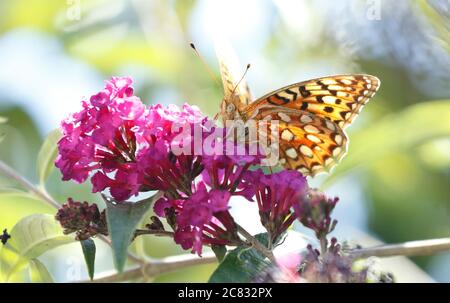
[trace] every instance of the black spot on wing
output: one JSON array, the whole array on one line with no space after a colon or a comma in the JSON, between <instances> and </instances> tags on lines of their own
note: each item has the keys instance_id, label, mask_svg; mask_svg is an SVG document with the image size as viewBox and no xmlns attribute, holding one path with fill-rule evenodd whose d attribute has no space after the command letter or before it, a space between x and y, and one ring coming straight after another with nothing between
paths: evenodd
<instances>
[{"instance_id":1,"label":"black spot on wing","mask_svg":"<svg viewBox=\"0 0 450 303\"><path fill-rule=\"evenodd\" d=\"M290 99L279 95L280 94L275 94L275 96L279 99L285 104L289 103L291 101Z\"/></svg>"},{"instance_id":2,"label":"black spot on wing","mask_svg":"<svg viewBox=\"0 0 450 303\"><path fill-rule=\"evenodd\" d=\"M328 113L332 113L334 109L332 108L334 107L326 106L324 107L324 111Z\"/></svg>"},{"instance_id":3,"label":"black spot on wing","mask_svg":"<svg viewBox=\"0 0 450 303\"><path fill-rule=\"evenodd\" d=\"M298 95L297 93L289 89L287 89L284 91L288 94L293 96L293 100L297 99L297 95Z\"/></svg>"},{"instance_id":4,"label":"black spot on wing","mask_svg":"<svg viewBox=\"0 0 450 303\"><path fill-rule=\"evenodd\" d=\"M340 113L341 117L345 120L345 116L348 115L346 114L350 112L348 111L343 111L341 112Z\"/></svg>"},{"instance_id":5,"label":"black spot on wing","mask_svg":"<svg viewBox=\"0 0 450 303\"><path fill-rule=\"evenodd\" d=\"M310 96L310 92L305 89L305 86L300 86L299 88L300 94L303 95L301 96L305 98L309 96Z\"/></svg>"}]
</instances>

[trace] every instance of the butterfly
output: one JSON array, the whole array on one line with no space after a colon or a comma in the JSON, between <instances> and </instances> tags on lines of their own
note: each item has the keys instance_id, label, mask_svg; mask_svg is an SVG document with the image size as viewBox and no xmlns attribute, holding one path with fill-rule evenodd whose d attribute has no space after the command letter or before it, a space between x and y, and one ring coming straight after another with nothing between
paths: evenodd
<instances>
[{"instance_id":1,"label":"butterfly","mask_svg":"<svg viewBox=\"0 0 450 303\"><path fill-rule=\"evenodd\" d=\"M347 151L348 138L344 130L353 122L369 99L373 97L380 85L380 80L374 76L363 74L337 75L318 78L292 84L269 93L253 101L250 91L246 83L234 77L235 73L228 62L233 63L236 70L237 60L231 48L223 44L216 48L224 91L220 114L223 121L231 120L245 122L253 118L258 123L277 120L279 124L278 130L279 140L279 164L287 169L295 169L307 176L314 176L322 172L329 172L340 161Z\"/></svg>"}]
</instances>

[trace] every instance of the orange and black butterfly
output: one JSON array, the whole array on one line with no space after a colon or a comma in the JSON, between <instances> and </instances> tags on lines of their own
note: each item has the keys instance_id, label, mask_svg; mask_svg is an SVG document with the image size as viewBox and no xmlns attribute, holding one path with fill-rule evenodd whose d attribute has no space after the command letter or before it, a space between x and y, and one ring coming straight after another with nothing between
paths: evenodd
<instances>
[{"instance_id":1,"label":"orange and black butterfly","mask_svg":"<svg viewBox=\"0 0 450 303\"><path fill-rule=\"evenodd\" d=\"M220 114L223 121L232 120L241 120L245 122L251 119L267 122L271 120L278 120L279 126L279 164L288 169L295 169L306 175L314 176L323 171L329 172L331 168L335 166L346 153L348 140L344 129L352 123L364 106L374 95L380 85L380 80L375 76L360 74L330 76L304 81L287 86L267 94L253 101L246 82L235 79L227 61L231 61L236 66L237 61L231 49L226 45L220 45L216 49L219 60L221 75L224 88L224 97L222 101Z\"/></svg>"}]
</instances>

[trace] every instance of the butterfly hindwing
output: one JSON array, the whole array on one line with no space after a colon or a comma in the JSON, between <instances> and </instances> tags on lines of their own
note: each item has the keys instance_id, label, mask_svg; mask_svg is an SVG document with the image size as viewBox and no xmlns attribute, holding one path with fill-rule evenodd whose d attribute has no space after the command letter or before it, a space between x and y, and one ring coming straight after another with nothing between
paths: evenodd
<instances>
[{"instance_id":1,"label":"butterfly hindwing","mask_svg":"<svg viewBox=\"0 0 450 303\"><path fill-rule=\"evenodd\" d=\"M346 151L348 141L344 131L333 122L324 118L306 111L284 108L277 106L268 106L260 110L256 118L257 121L264 121L265 124L275 120L279 123L279 163L287 169L294 169L299 171L305 175L315 175L323 171L329 171L342 158Z\"/></svg>"},{"instance_id":2,"label":"butterfly hindwing","mask_svg":"<svg viewBox=\"0 0 450 303\"><path fill-rule=\"evenodd\" d=\"M310 112L318 116L331 120L343 129L351 124L362 108L375 93L379 86L380 82L378 78L368 75L340 75L326 77L305 81L290 85L275 91L264 96L252 103L244 110L244 114L250 119L257 114L258 109L267 106L277 106Z\"/></svg>"}]
</instances>

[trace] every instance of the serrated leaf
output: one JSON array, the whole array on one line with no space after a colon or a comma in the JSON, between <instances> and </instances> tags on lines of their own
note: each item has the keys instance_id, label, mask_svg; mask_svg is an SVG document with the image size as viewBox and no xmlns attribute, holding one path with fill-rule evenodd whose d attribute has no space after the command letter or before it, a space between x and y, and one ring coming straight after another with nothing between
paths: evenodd
<instances>
[{"instance_id":1,"label":"serrated leaf","mask_svg":"<svg viewBox=\"0 0 450 303\"><path fill-rule=\"evenodd\" d=\"M85 260L88 271L89 276L91 280L93 279L95 270L95 263L96 247L95 242L91 239L86 239L88 240L84 240L80 241L80 242Z\"/></svg>"},{"instance_id":2,"label":"serrated leaf","mask_svg":"<svg viewBox=\"0 0 450 303\"><path fill-rule=\"evenodd\" d=\"M248 283L254 280L257 275L266 270L270 263L262 254L253 248L243 247L239 247L228 253L224 259L212 275L209 280L210 283ZM265 245L267 245L267 234L259 234L255 236L256 239Z\"/></svg>"},{"instance_id":3,"label":"serrated leaf","mask_svg":"<svg viewBox=\"0 0 450 303\"><path fill-rule=\"evenodd\" d=\"M36 283L52 283L54 282L52 277L45 265L41 263L38 259L31 259L29 263L29 268L30 278L31 282Z\"/></svg>"},{"instance_id":4,"label":"serrated leaf","mask_svg":"<svg viewBox=\"0 0 450 303\"><path fill-rule=\"evenodd\" d=\"M138 202L119 202L112 200L114 199L104 197L107 208L106 208L108 228L112 244L114 264L119 273L123 271L127 257L127 251L133 237L137 225L141 220L145 214L150 208L153 202L161 196L157 194L150 198L142 200Z\"/></svg>"},{"instance_id":5,"label":"serrated leaf","mask_svg":"<svg viewBox=\"0 0 450 303\"><path fill-rule=\"evenodd\" d=\"M21 219L13 228L10 233L11 237L5 246L2 250L2 254L7 251L13 252L17 254L16 258L9 264L2 264L2 269L5 273L6 279L7 281L11 274L27 265L29 260L37 258L45 252L56 247L73 242L75 240L71 237L64 235L59 224L52 215L40 214L35 214Z\"/></svg>"},{"instance_id":6,"label":"serrated leaf","mask_svg":"<svg viewBox=\"0 0 450 303\"><path fill-rule=\"evenodd\" d=\"M59 129L56 129L51 132L47 136L42 145L38 154L37 161L37 170L39 181L41 185L46 181L51 172L54 167L54 162L56 158L57 154L57 143L61 137L61 133Z\"/></svg>"}]
</instances>

